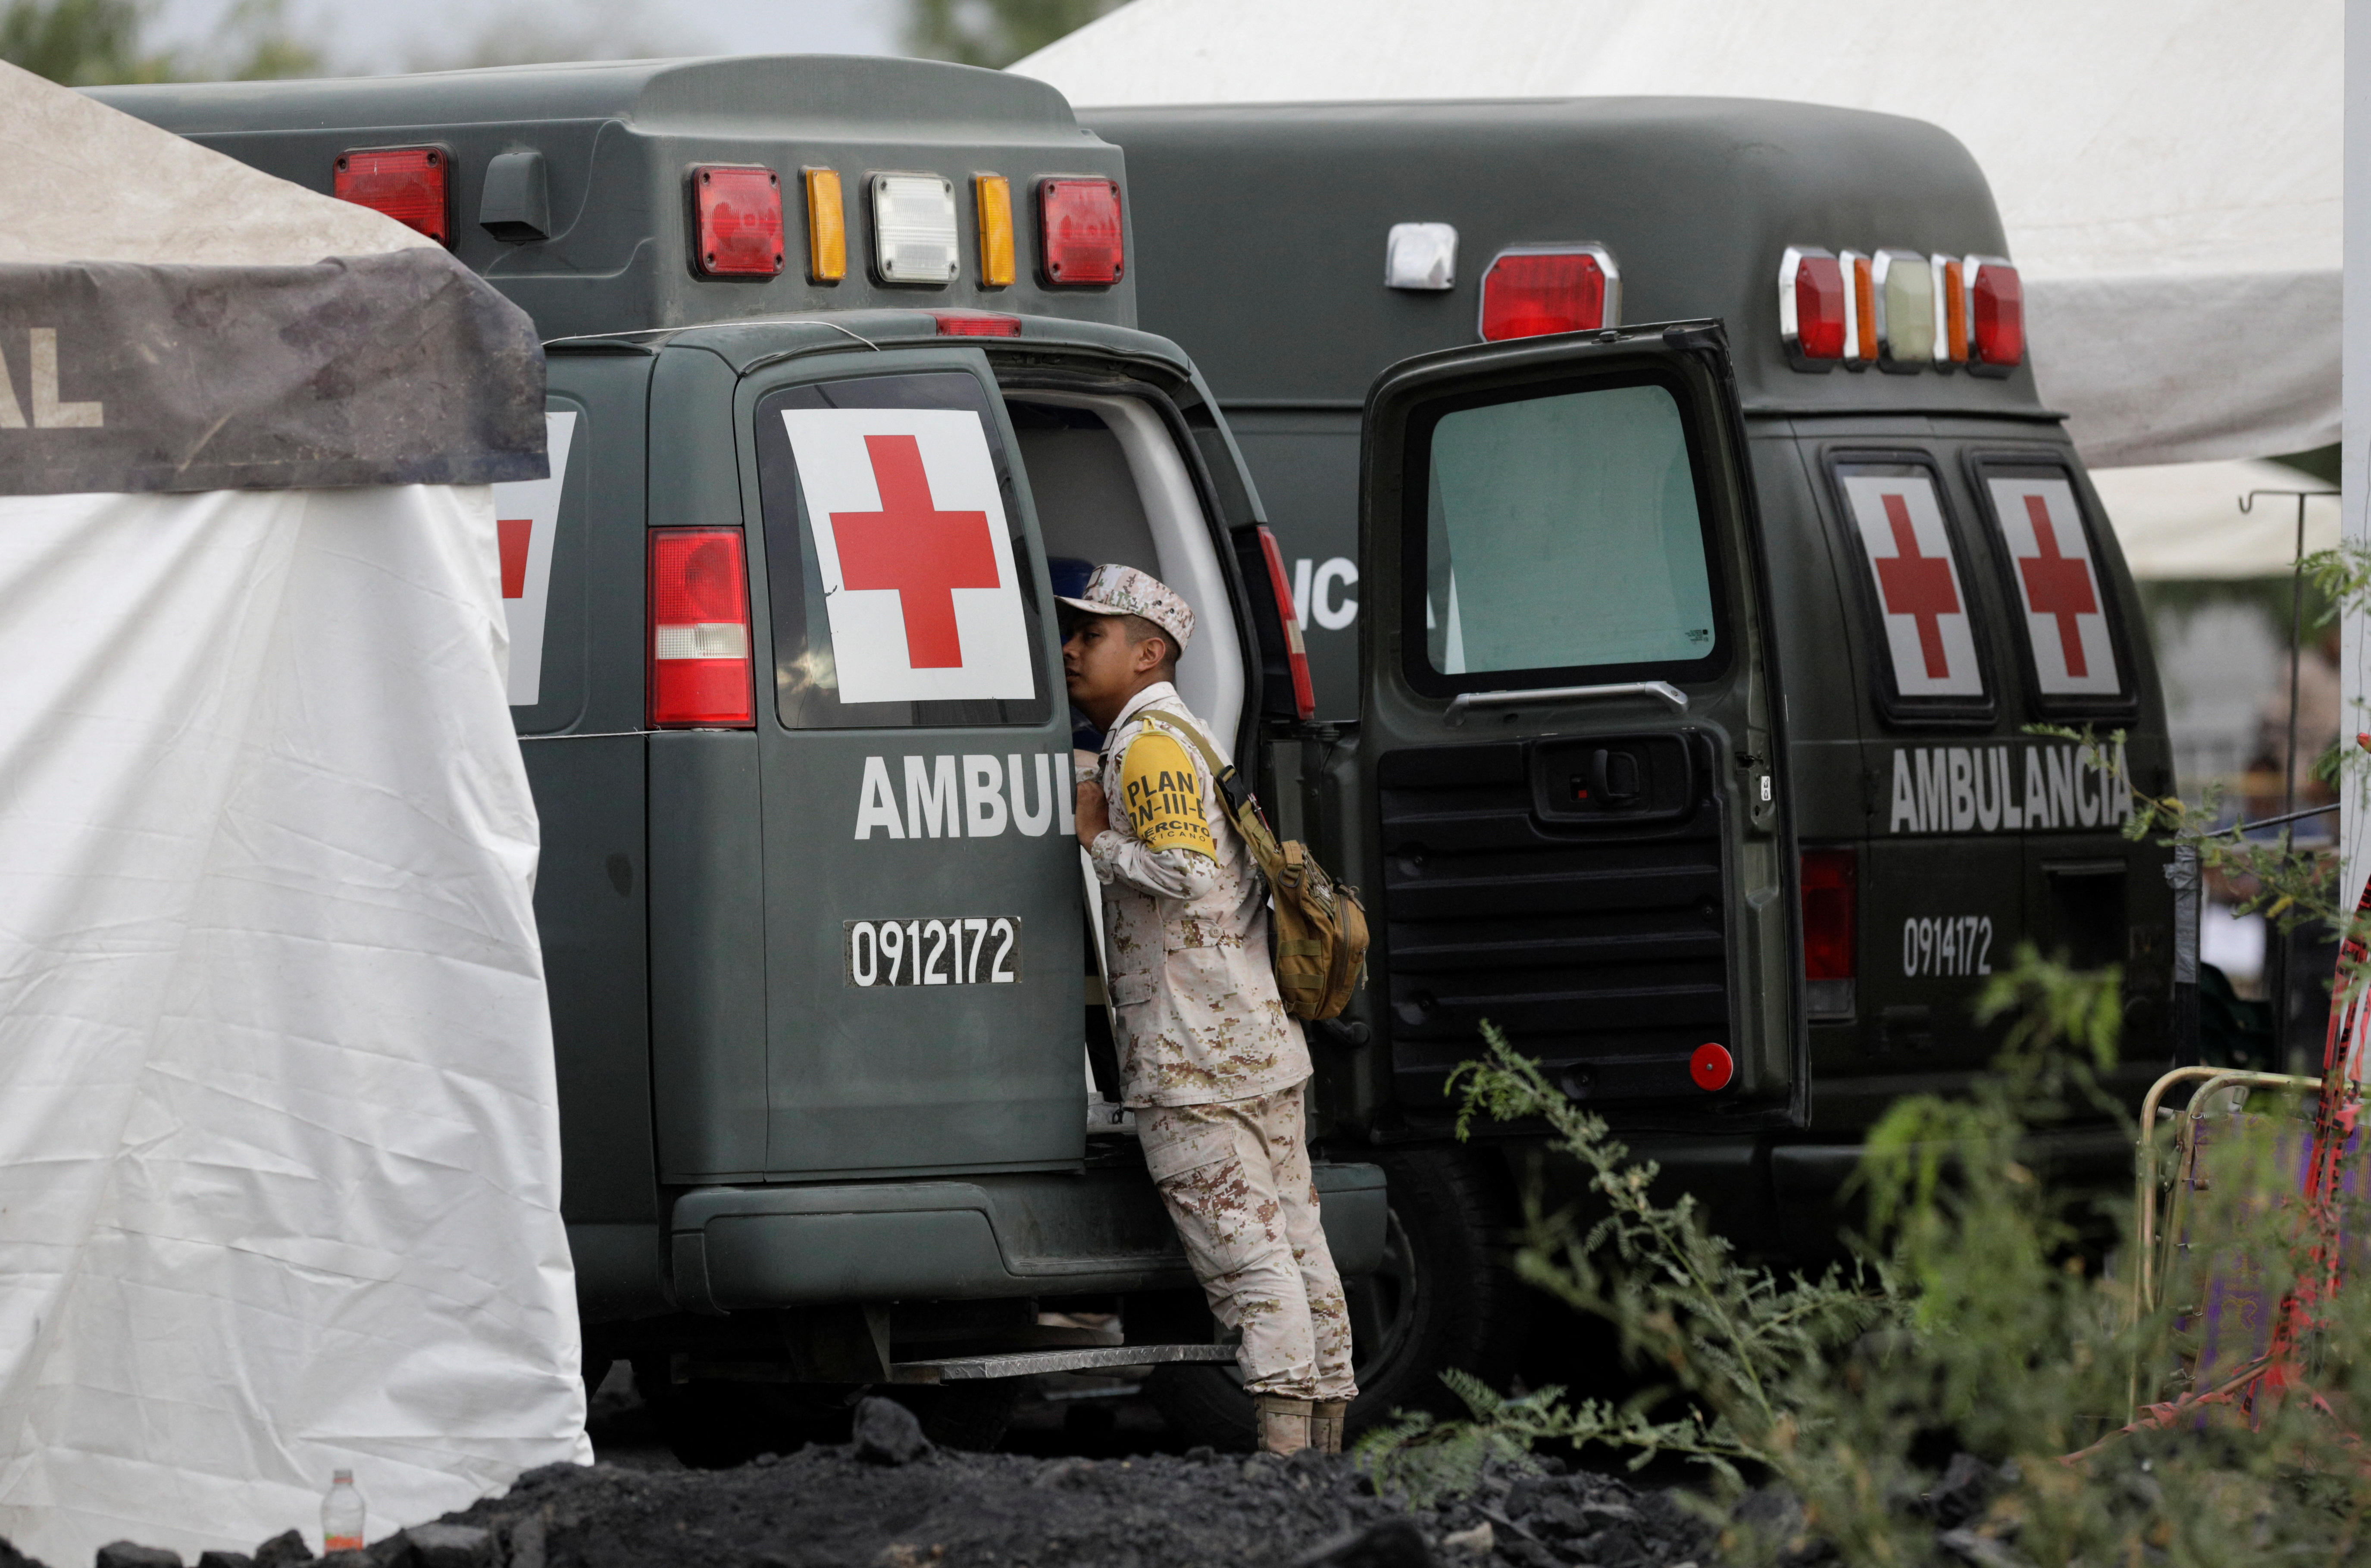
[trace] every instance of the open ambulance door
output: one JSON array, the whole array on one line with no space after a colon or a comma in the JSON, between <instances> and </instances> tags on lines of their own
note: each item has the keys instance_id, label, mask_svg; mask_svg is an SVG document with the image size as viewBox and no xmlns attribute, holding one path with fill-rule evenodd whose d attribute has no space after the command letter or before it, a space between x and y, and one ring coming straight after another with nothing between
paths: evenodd
<instances>
[{"instance_id":1,"label":"open ambulance door","mask_svg":"<svg viewBox=\"0 0 2371 1568\"><path fill-rule=\"evenodd\" d=\"M1408 359L1384 372L1367 398L1362 455L1363 711L1359 741L1365 841L1359 868L1378 931L1364 1011L1388 1054L1392 1098L1411 1124L1447 1116L1446 1075L1480 1051L1486 1019L1576 1099L1660 1127L1789 1119L1804 1086L1798 898L1760 539L1726 343L1718 324L1699 321L1480 345Z\"/></svg>"}]
</instances>

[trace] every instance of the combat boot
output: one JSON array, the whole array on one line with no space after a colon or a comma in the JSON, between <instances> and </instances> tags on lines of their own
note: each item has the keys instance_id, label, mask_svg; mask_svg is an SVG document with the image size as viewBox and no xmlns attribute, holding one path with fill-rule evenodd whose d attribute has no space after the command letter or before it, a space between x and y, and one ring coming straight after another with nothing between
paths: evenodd
<instances>
[{"instance_id":1,"label":"combat boot","mask_svg":"<svg viewBox=\"0 0 2371 1568\"><path fill-rule=\"evenodd\" d=\"M1263 1393L1254 1398L1259 1451L1285 1457L1311 1446L1311 1401Z\"/></svg>"},{"instance_id":2,"label":"combat boot","mask_svg":"<svg viewBox=\"0 0 2371 1568\"><path fill-rule=\"evenodd\" d=\"M1316 1400L1311 1405L1310 1426L1310 1445L1321 1453L1339 1455L1343 1450L1344 1426L1349 1400Z\"/></svg>"}]
</instances>

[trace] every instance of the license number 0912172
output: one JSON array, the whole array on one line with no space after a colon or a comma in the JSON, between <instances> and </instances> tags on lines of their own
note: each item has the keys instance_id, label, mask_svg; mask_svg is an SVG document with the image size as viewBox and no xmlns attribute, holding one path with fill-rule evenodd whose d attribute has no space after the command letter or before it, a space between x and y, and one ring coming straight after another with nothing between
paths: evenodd
<instances>
[{"instance_id":1,"label":"license number 0912172","mask_svg":"<svg viewBox=\"0 0 2371 1568\"><path fill-rule=\"evenodd\" d=\"M1019 917L957 917L843 921L843 983L858 987L1006 984L1020 981L1021 921Z\"/></svg>"}]
</instances>

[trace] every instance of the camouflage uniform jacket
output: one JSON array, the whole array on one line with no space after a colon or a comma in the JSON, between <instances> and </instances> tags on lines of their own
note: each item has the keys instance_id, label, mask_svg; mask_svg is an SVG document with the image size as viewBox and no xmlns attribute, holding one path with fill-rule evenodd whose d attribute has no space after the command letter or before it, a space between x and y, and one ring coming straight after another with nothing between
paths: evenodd
<instances>
[{"instance_id":1,"label":"camouflage uniform jacket","mask_svg":"<svg viewBox=\"0 0 2371 1568\"><path fill-rule=\"evenodd\" d=\"M1107 736L1099 759L1101 784L1110 804L1111 824L1091 845L1091 858L1101 883L1125 1103L1133 1107L1174 1107L1244 1100L1274 1093L1306 1080L1312 1069L1301 1026L1284 1011L1270 964L1266 883L1221 806L1216 782L1193 749L1140 714L1151 706L1177 715L1218 746L1168 683L1160 681L1133 697ZM1190 776L1194 789L1162 790L1163 783L1184 785Z\"/></svg>"}]
</instances>

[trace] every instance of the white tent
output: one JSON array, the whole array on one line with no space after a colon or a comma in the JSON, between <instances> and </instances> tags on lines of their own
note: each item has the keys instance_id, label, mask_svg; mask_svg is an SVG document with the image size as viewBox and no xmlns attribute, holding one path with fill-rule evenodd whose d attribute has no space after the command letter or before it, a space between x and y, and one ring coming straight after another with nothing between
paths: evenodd
<instances>
[{"instance_id":1,"label":"white tent","mask_svg":"<svg viewBox=\"0 0 2371 1568\"><path fill-rule=\"evenodd\" d=\"M531 904L538 828L507 704L492 482L531 482L545 470L541 354L527 319L444 252L392 221L271 178L9 67L0 70L0 1535L67 1568L110 1539L241 1551L290 1526L312 1535L333 1468L355 1470L380 1534L463 1504L535 1464L586 1458L573 1280L562 1225L550 1032Z\"/></svg>"},{"instance_id":2,"label":"white tent","mask_svg":"<svg viewBox=\"0 0 2371 1568\"><path fill-rule=\"evenodd\" d=\"M1452 7L1414 0L1138 0L1011 67L1050 83L1081 107L1231 102L1694 94L1780 99L1906 114L1941 125L1968 145L1991 181L2026 289L2038 386L2095 466L2258 457L2328 445L2339 436L2341 0L2004 0L1981 7L1856 5L1814 0L1471 0Z\"/></svg>"},{"instance_id":3,"label":"white tent","mask_svg":"<svg viewBox=\"0 0 2371 1568\"><path fill-rule=\"evenodd\" d=\"M2101 469L2091 475L2130 569L2138 579L2188 581L2287 577L2297 552L2299 508L2291 493L2305 492L2303 548L2307 553L2331 549L2339 542L2340 517L2335 489L2294 468L2260 459ZM2253 494L2251 505L2243 513L2240 498Z\"/></svg>"}]
</instances>

